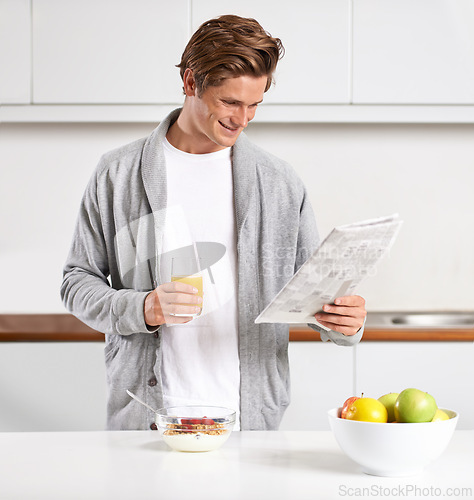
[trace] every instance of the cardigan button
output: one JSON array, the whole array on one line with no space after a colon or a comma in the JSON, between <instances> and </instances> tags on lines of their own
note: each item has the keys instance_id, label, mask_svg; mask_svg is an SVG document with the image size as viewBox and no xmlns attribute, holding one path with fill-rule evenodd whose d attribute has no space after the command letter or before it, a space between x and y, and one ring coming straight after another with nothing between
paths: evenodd
<instances>
[{"instance_id":1,"label":"cardigan button","mask_svg":"<svg viewBox=\"0 0 474 500\"><path fill-rule=\"evenodd\" d=\"M154 335L155 338L159 338L159 333L157 332L155 332Z\"/></svg>"},{"instance_id":2,"label":"cardigan button","mask_svg":"<svg viewBox=\"0 0 474 500\"><path fill-rule=\"evenodd\" d=\"M148 385L151 387L153 387L157 385L157 381L156 378L152 378L148 381Z\"/></svg>"},{"instance_id":3,"label":"cardigan button","mask_svg":"<svg viewBox=\"0 0 474 500\"><path fill-rule=\"evenodd\" d=\"M157 430L158 428L157 429L157 425L156 423L152 423L150 426L150 429L153 430Z\"/></svg>"}]
</instances>

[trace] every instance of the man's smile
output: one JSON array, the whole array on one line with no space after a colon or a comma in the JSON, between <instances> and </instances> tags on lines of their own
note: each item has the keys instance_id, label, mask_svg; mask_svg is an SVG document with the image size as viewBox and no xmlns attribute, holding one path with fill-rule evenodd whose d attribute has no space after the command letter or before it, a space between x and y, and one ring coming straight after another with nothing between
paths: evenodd
<instances>
[{"instance_id":1,"label":"man's smile","mask_svg":"<svg viewBox=\"0 0 474 500\"><path fill-rule=\"evenodd\" d=\"M226 125L220 121L219 120L219 124L220 124L225 128L228 130L232 131L233 132L237 131L239 127L235 127L233 128L229 126Z\"/></svg>"}]
</instances>

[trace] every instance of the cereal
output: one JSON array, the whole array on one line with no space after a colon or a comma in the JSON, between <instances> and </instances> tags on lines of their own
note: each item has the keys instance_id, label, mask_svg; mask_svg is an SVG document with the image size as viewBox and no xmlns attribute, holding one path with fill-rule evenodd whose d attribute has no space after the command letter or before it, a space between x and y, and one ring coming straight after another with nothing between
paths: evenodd
<instances>
[{"instance_id":1,"label":"cereal","mask_svg":"<svg viewBox=\"0 0 474 500\"><path fill-rule=\"evenodd\" d=\"M199 424L168 424L167 429L163 434L168 436L185 434L187 435L200 433L208 435L224 435L227 431L224 424L220 424L214 423L213 425Z\"/></svg>"}]
</instances>

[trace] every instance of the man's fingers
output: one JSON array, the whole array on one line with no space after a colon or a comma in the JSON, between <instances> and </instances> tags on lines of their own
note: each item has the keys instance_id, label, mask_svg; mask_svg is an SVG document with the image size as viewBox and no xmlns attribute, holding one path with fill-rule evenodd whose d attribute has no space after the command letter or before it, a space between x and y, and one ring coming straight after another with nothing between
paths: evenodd
<instances>
[{"instance_id":1,"label":"man's fingers","mask_svg":"<svg viewBox=\"0 0 474 500\"><path fill-rule=\"evenodd\" d=\"M177 281L173 282L168 282L161 285L157 290L161 290L168 293L174 293L179 292L184 293L193 294L197 293L197 289L194 287L192 285Z\"/></svg>"},{"instance_id":2,"label":"man's fingers","mask_svg":"<svg viewBox=\"0 0 474 500\"><path fill-rule=\"evenodd\" d=\"M168 314L164 316L165 322L167 325L184 324L189 322L194 318L190 316L178 316L168 315Z\"/></svg>"},{"instance_id":3,"label":"man's fingers","mask_svg":"<svg viewBox=\"0 0 474 500\"><path fill-rule=\"evenodd\" d=\"M342 326L338 324L332 323L331 322L319 321L320 324L332 330L343 334L347 336L350 336L355 335L360 328L356 328L347 326Z\"/></svg>"},{"instance_id":4,"label":"man's fingers","mask_svg":"<svg viewBox=\"0 0 474 500\"><path fill-rule=\"evenodd\" d=\"M163 324L182 324L191 321L195 315L201 313L203 298L197 294L198 290L191 285L177 281L164 283L157 287L154 291L149 294L145 300L145 320L148 325L153 326ZM180 315L184 314L186 316L176 316L176 313Z\"/></svg>"},{"instance_id":5,"label":"man's fingers","mask_svg":"<svg viewBox=\"0 0 474 500\"><path fill-rule=\"evenodd\" d=\"M166 294L159 294L160 303L163 302L163 304L194 304L198 305L202 303L202 298L198 295L186 293L168 293Z\"/></svg>"},{"instance_id":6,"label":"man's fingers","mask_svg":"<svg viewBox=\"0 0 474 500\"><path fill-rule=\"evenodd\" d=\"M352 316L352 318L357 311L354 307L344 306L328 305L324 305L323 308L324 313L330 313L339 315L344 316ZM361 313L362 315L362 311L361 309Z\"/></svg>"},{"instance_id":7,"label":"man's fingers","mask_svg":"<svg viewBox=\"0 0 474 500\"><path fill-rule=\"evenodd\" d=\"M356 306L363 307L365 306L365 300L363 297L356 295L352 295L354 296L345 296L339 297L335 299L334 303L339 306L339 305L352 307Z\"/></svg>"},{"instance_id":8,"label":"man's fingers","mask_svg":"<svg viewBox=\"0 0 474 500\"><path fill-rule=\"evenodd\" d=\"M175 315L179 314L180 315L184 314L189 315L191 315L196 314L201 312L201 307L199 306L176 304L170 304L166 309L166 314Z\"/></svg>"},{"instance_id":9,"label":"man's fingers","mask_svg":"<svg viewBox=\"0 0 474 500\"><path fill-rule=\"evenodd\" d=\"M320 313L315 315L316 320L321 323L324 321L325 322L336 325L354 327L360 327L363 322L357 318L341 315Z\"/></svg>"}]
</instances>

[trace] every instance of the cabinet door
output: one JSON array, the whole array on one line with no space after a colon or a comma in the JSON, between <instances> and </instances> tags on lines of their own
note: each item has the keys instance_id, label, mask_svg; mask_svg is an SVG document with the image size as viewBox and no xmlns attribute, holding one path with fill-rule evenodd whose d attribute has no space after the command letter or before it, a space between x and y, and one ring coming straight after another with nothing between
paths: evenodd
<instances>
[{"instance_id":1,"label":"cabinet door","mask_svg":"<svg viewBox=\"0 0 474 500\"><path fill-rule=\"evenodd\" d=\"M353 61L353 102L359 104L474 104L474 4L471 0L358 0L354 4Z\"/></svg>"},{"instance_id":2,"label":"cabinet door","mask_svg":"<svg viewBox=\"0 0 474 500\"><path fill-rule=\"evenodd\" d=\"M332 408L341 406L344 401L353 394L354 354L354 347L342 347L330 342L312 341L314 342L290 342L289 350L291 381L291 403L286 411L280 426L280 430L330 430L327 413Z\"/></svg>"},{"instance_id":3,"label":"cabinet door","mask_svg":"<svg viewBox=\"0 0 474 500\"><path fill-rule=\"evenodd\" d=\"M104 344L99 342L5 342L0 344L0 370L2 409L0 413L0 432L24 432L103 431L106 423L106 381L104 357Z\"/></svg>"},{"instance_id":4,"label":"cabinet door","mask_svg":"<svg viewBox=\"0 0 474 500\"><path fill-rule=\"evenodd\" d=\"M349 44L350 22L350 0L297 0L287 3L277 4L269 0L241 0L237 3L229 0L193 1L192 18L193 31L202 23L211 18L230 13L242 16L255 18L271 35L281 39L285 48L285 55L279 64L275 76L276 86L269 90L265 98L266 103L298 104L311 103L349 103Z\"/></svg>"},{"instance_id":5,"label":"cabinet door","mask_svg":"<svg viewBox=\"0 0 474 500\"><path fill-rule=\"evenodd\" d=\"M414 387L432 394L435 398L439 407L455 410L460 413L458 429L474 429L474 406L472 396L474 392L474 344L470 342L362 342L356 346L356 387L357 395L363 392L365 396L377 398L389 392L399 392L406 388Z\"/></svg>"},{"instance_id":6,"label":"cabinet door","mask_svg":"<svg viewBox=\"0 0 474 500\"><path fill-rule=\"evenodd\" d=\"M0 84L0 103L13 104L25 104L30 102L31 74L31 51L30 0L0 0L0 69L1 73Z\"/></svg>"},{"instance_id":7,"label":"cabinet door","mask_svg":"<svg viewBox=\"0 0 474 500\"><path fill-rule=\"evenodd\" d=\"M177 65L188 38L188 11L187 0L176 0L169 2L150 0L80 0L33 0L34 90L34 103L174 103L182 101L182 86Z\"/></svg>"}]
</instances>

